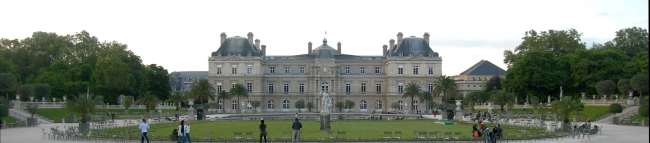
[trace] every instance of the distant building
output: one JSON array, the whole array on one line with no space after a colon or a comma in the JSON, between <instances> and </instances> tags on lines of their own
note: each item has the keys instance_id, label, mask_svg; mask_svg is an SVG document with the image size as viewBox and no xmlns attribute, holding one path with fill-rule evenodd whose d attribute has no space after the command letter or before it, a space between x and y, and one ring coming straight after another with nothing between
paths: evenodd
<instances>
[{"instance_id":1,"label":"distant building","mask_svg":"<svg viewBox=\"0 0 650 143\"><path fill-rule=\"evenodd\" d=\"M191 90L192 84L197 81L202 80L207 80L208 78L208 72L206 71L180 71L176 72L171 72L169 78L170 86L173 92L174 91L186 92L190 90Z\"/></svg>"},{"instance_id":2,"label":"distant building","mask_svg":"<svg viewBox=\"0 0 650 143\"><path fill-rule=\"evenodd\" d=\"M252 33L248 33L247 37L227 37L225 33L221 33L220 46L208 59L209 67L208 78L215 90L227 91L236 84L241 84L248 90L249 96L239 101L235 98L217 101L217 110L228 112L235 112L241 108L248 110L252 109L249 105L255 101L261 103L260 108L262 112L297 112L294 102L303 101L307 103L314 103L314 111L318 111L320 107L320 93L325 92L331 95L334 103L350 100L356 104L348 112L402 112L408 108L408 99L402 97L407 83L415 83L425 91L431 91L435 82L441 75L441 58L429 45L429 34L425 33L422 37L409 36L405 38L401 32L397 34L396 40L387 40L387 46L377 47L376 51L382 51L382 55L370 56L364 56L344 54L341 50L341 42L335 43L333 48L325 38L321 44L315 45L309 42L303 50L305 54L286 56L267 56L267 47L261 44L259 40L254 40ZM428 111L424 105L416 100L414 111ZM337 112L336 108L331 110Z\"/></svg>"},{"instance_id":3,"label":"distant building","mask_svg":"<svg viewBox=\"0 0 650 143\"><path fill-rule=\"evenodd\" d=\"M489 80L493 77L497 76L503 79L505 75L505 71L501 68L486 60L482 60L477 63L454 78L455 79L458 93L458 95L462 95L464 97L469 93L482 90L485 86L488 80Z\"/></svg>"}]
</instances>

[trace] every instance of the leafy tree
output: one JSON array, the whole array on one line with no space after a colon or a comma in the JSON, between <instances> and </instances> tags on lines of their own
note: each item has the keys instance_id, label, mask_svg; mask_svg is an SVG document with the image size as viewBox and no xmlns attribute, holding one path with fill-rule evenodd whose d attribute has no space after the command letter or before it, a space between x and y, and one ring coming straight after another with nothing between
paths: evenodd
<instances>
[{"instance_id":1,"label":"leafy tree","mask_svg":"<svg viewBox=\"0 0 650 143\"><path fill-rule=\"evenodd\" d=\"M413 83L408 83L406 86L405 91L402 96L402 98L410 98L410 112L412 113L415 111L413 111L415 107L414 102L414 98L421 94L420 87L416 85L416 83L411 82Z\"/></svg>"},{"instance_id":2,"label":"leafy tree","mask_svg":"<svg viewBox=\"0 0 650 143\"><path fill-rule=\"evenodd\" d=\"M191 90L189 92L190 98L191 96L194 100L194 103L197 104L203 104L208 102L209 100L214 98L214 89L207 80L198 80L200 81L194 83L192 86Z\"/></svg>"},{"instance_id":3,"label":"leafy tree","mask_svg":"<svg viewBox=\"0 0 650 143\"><path fill-rule=\"evenodd\" d=\"M157 106L160 102L160 100L155 96L149 93L147 93L137 101L138 104L145 105L147 112L149 112L156 109Z\"/></svg>"},{"instance_id":4,"label":"leafy tree","mask_svg":"<svg viewBox=\"0 0 650 143\"><path fill-rule=\"evenodd\" d=\"M620 79L617 84L617 88L620 94L625 95L632 92L632 86L631 88L630 81L627 79Z\"/></svg>"},{"instance_id":5,"label":"leafy tree","mask_svg":"<svg viewBox=\"0 0 650 143\"><path fill-rule=\"evenodd\" d=\"M498 76L493 76L495 77L491 77L486 83L486 85L484 91L488 91L497 90L501 89L502 84L501 83L501 78Z\"/></svg>"},{"instance_id":6,"label":"leafy tree","mask_svg":"<svg viewBox=\"0 0 650 143\"><path fill-rule=\"evenodd\" d=\"M180 92L174 92L167 100L167 101L172 103L175 107L176 105L176 111L179 111L181 109L182 103L186 101L186 96L185 96Z\"/></svg>"},{"instance_id":7,"label":"leafy tree","mask_svg":"<svg viewBox=\"0 0 650 143\"><path fill-rule=\"evenodd\" d=\"M345 100L344 104L344 108L347 109L352 109L354 107L355 103L353 101L349 100Z\"/></svg>"},{"instance_id":8,"label":"leafy tree","mask_svg":"<svg viewBox=\"0 0 650 143\"><path fill-rule=\"evenodd\" d=\"M122 101L123 103L122 104L125 110L125 112L129 113L128 112L129 108L133 105L134 101L134 98L131 96L123 96L123 101Z\"/></svg>"},{"instance_id":9,"label":"leafy tree","mask_svg":"<svg viewBox=\"0 0 650 143\"><path fill-rule=\"evenodd\" d=\"M217 99L218 101L216 102L223 101L221 102L225 103L225 100L229 99L233 96L229 96L231 95L227 92L222 90L223 91L219 91L217 95ZM223 105L217 105L220 106L225 106Z\"/></svg>"},{"instance_id":10,"label":"leafy tree","mask_svg":"<svg viewBox=\"0 0 650 143\"><path fill-rule=\"evenodd\" d=\"M614 104L610 104L609 109L609 113L621 113L623 109L623 106L621 104L615 103Z\"/></svg>"},{"instance_id":11,"label":"leafy tree","mask_svg":"<svg viewBox=\"0 0 650 143\"><path fill-rule=\"evenodd\" d=\"M551 105L553 113L562 121L565 126L569 123L569 119L570 115L578 112L583 110L584 108L584 104L578 99L568 96L564 96L561 100L557 100L552 102Z\"/></svg>"},{"instance_id":12,"label":"leafy tree","mask_svg":"<svg viewBox=\"0 0 650 143\"><path fill-rule=\"evenodd\" d=\"M98 104L95 96L91 95L80 95L76 96L73 96L72 99L68 100L65 105L65 107L67 110L72 112L79 116L81 120L80 121L80 126L83 124L87 124L91 119L91 115L96 112L96 110L95 105Z\"/></svg>"},{"instance_id":13,"label":"leafy tree","mask_svg":"<svg viewBox=\"0 0 650 143\"><path fill-rule=\"evenodd\" d=\"M229 90L229 94L231 94L231 95L236 97L238 102L241 101L240 98L241 97L248 97L248 92L244 86L240 84L236 84ZM241 108L237 108L240 110L241 110ZM238 112L240 112L239 110Z\"/></svg>"},{"instance_id":14,"label":"leafy tree","mask_svg":"<svg viewBox=\"0 0 650 143\"><path fill-rule=\"evenodd\" d=\"M643 52L647 53L648 46L648 31L645 29L638 27L630 27L632 28L628 28L622 29L616 32L616 36L612 41L615 46L624 50L626 54L631 55L632 55Z\"/></svg>"},{"instance_id":15,"label":"leafy tree","mask_svg":"<svg viewBox=\"0 0 650 143\"><path fill-rule=\"evenodd\" d=\"M603 80L605 81L601 81L596 84L596 88L598 93L604 96L610 95L615 93L616 91L616 83L611 80Z\"/></svg>"},{"instance_id":16,"label":"leafy tree","mask_svg":"<svg viewBox=\"0 0 650 143\"><path fill-rule=\"evenodd\" d=\"M498 91L491 91L490 94L490 101L495 104L500 106L500 110L503 112L505 111L505 107L508 106L512 106L514 102L514 95L505 91L501 90L496 90Z\"/></svg>"},{"instance_id":17,"label":"leafy tree","mask_svg":"<svg viewBox=\"0 0 650 143\"><path fill-rule=\"evenodd\" d=\"M448 115L445 113L449 111L447 110L451 110L451 108L448 103L455 99L454 98L456 93L456 85L454 79L448 76L440 76L436 82L434 89L434 94L442 98L441 104L441 108L446 112L442 115Z\"/></svg>"},{"instance_id":18,"label":"leafy tree","mask_svg":"<svg viewBox=\"0 0 650 143\"><path fill-rule=\"evenodd\" d=\"M146 65L144 74L145 72L146 85L147 91L158 97L159 99L163 100L167 100L169 97L171 88L169 82L169 75L166 69L165 69L161 66L159 66L155 64L150 64L152 65Z\"/></svg>"},{"instance_id":19,"label":"leafy tree","mask_svg":"<svg viewBox=\"0 0 650 143\"><path fill-rule=\"evenodd\" d=\"M637 91L640 95L644 96L643 95L648 93L648 73L639 73L641 74L637 74L630 79L630 83L633 89Z\"/></svg>"},{"instance_id":20,"label":"leafy tree","mask_svg":"<svg viewBox=\"0 0 650 143\"><path fill-rule=\"evenodd\" d=\"M469 109L473 111L475 110L474 107L477 103L481 103L480 101L480 97L483 92L481 91L476 91L468 94L464 97L463 102L465 105L469 106Z\"/></svg>"},{"instance_id":21,"label":"leafy tree","mask_svg":"<svg viewBox=\"0 0 650 143\"><path fill-rule=\"evenodd\" d=\"M0 95L4 95L5 98L12 98L8 96L10 95L8 94L16 90L17 83L16 79L12 74L8 73L0 73Z\"/></svg>"},{"instance_id":22,"label":"leafy tree","mask_svg":"<svg viewBox=\"0 0 650 143\"><path fill-rule=\"evenodd\" d=\"M5 117L9 116L9 103L10 103L7 98L0 97L0 120L1 120Z\"/></svg>"},{"instance_id":23,"label":"leafy tree","mask_svg":"<svg viewBox=\"0 0 650 143\"><path fill-rule=\"evenodd\" d=\"M425 103L426 106L425 107L429 109L433 109L434 104L433 99L433 94L429 92L419 92L419 94L417 96L420 101L420 103Z\"/></svg>"},{"instance_id":24,"label":"leafy tree","mask_svg":"<svg viewBox=\"0 0 650 143\"><path fill-rule=\"evenodd\" d=\"M305 108L305 101L301 99L302 100L299 100L293 104L296 104L294 105L298 110L299 108L299 112L301 112L301 109Z\"/></svg>"}]
</instances>

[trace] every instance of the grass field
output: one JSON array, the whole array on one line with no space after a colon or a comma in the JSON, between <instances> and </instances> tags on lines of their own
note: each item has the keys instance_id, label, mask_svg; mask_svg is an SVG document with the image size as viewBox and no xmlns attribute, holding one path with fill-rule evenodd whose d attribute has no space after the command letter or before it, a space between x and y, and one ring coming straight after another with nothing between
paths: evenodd
<instances>
[{"instance_id":1,"label":"grass field","mask_svg":"<svg viewBox=\"0 0 650 143\"><path fill-rule=\"evenodd\" d=\"M37 114L45 118L52 120L57 123L60 123L64 117L66 120L70 120L68 118L72 115L74 115L74 113L68 111L64 108L39 108L41 109L37 109ZM95 113L98 114L105 114L106 112L115 113L116 113L117 117L115 118L120 119L125 118L131 116L143 115L147 111L143 109L129 109L127 113L122 109L97 109L99 110ZM161 111L164 113L170 113L175 112L175 110L167 109Z\"/></svg>"},{"instance_id":2,"label":"grass field","mask_svg":"<svg viewBox=\"0 0 650 143\"><path fill-rule=\"evenodd\" d=\"M416 140L415 132L433 132L440 136L457 136L462 140L471 140L471 124L457 123L450 125L435 124L433 120L394 120L390 121L382 120L348 120L332 122L332 128L331 132L319 131L319 122L315 120L303 121L302 138L305 141L324 141L328 140L332 137L337 136L338 141L344 140L351 141L377 141L382 140L386 131L393 133L396 131L402 132L400 136L402 140ZM252 141L251 139L257 139L259 133L258 126L260 121L252 120L245 120L241 121L233 120L224 120L222 121L195 121L190 123L191 127L190 131L193 140L216 140L221 141L234 139L237 133L246 138L247 133L250 138L248 141ZM266 122L268 129L268 139L277 141L289 139L291 132L291 120L271 120ZM528 128L504 126L504 136L513 139L522 139L543 137L552 135L539 128ZM149 130L150 137L156 140L170 140L169 136L174 128L178 127L178 123L167 123L163 124L153 124ZM117 137L123 137L128 136L132 139L137 139L139 132L136 127L123 127L117 128L104 129L96 136ZM344 135L338 134L345 131Z\"/></svg>"},{"instance_id":3,"label":"grass field","mask_svg":"<svg viewBox=\"0 0 650 143\"><path fill-rule=\"evenodd\" d=\"M10 124L14 124L18 121L14 118L9 116L5 117L0 118L0 120L4 121L2 122L5 123Z\"/></svg>"}]
</instances>

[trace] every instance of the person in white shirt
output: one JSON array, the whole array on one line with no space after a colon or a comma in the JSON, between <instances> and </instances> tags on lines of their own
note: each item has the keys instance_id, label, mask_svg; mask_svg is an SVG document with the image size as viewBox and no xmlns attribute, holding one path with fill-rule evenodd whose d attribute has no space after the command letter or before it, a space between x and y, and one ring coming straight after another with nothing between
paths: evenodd
<instances>
[{"instance_id":1,"label":"person in white shirt","mask_svg":"<svg viewBox=\"0 0 650 143\"><path fill-rule=\"evenodd\" d=\"M140 129L141 133L141 143L144 143L145 139L147 143L151 142L150 141L148 138L147 133L149 128L149 124L147 123L146 119L142 119L142 121L139 125L138 128Z\"/></svg>"},{"instance_id":2,"label":"person in white shirt","mask_svg":"<svg viewBox=\"0 0 650 143\"><path fill-rule=\"evenodd\" d=\"M181 120L181 122L179 126L178 127L178 142L181 143L191 143L191 140L189 136L190 129L189 125L187 125L185 124L185 120Z\"/></svg>"}]
</instances>

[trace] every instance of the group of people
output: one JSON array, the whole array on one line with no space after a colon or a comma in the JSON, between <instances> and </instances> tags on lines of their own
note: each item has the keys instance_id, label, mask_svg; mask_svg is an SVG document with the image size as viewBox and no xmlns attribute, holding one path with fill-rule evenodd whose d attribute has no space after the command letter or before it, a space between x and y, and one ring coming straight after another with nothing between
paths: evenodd
<instances>
[{"instance_id":1,"label":"group of people","mask_svg":"<svg viewBox=\"0 0 650 143\"><path fill-rule=\"evenodd\" d=\"M293 121L291 129L292 129L292 142L295 143L299 142L300 136L300 131L302 127L302 123L300 121L298 117L298 115L296 112L296 116ZM260 131L260 140L259 138L260 143L264 142L265 143L267 142L267 137L268 133L267 130L267 126L264 122L264 121L263 117L260 121L259 129Z\"/></svg>"},{"instance_id":2,"label":"group of people","mask_svg":"<svg viewBox=\"0 0 650 143\"><path fill-rule=\"evenodd\" d=\"M590 120L585 123L583 123L580 125L574 124L572 128L572 132L574 137L585 137L586 135L590 135L595 134L599 132L599 126L597 125L592 125Z\"/></svg>"},{"instance_id":3,"label":"group of people","mask_svg":"<svg viewBox=\"0 0 650 143\"><path fill-rule=\"evenodd\" d=\"M475 124L473 125L472 130L472 136L474 140L484 140L485 143L496 143L497 140L501 138L503 134L503 130L500 126L500 124L497 124L491 129L481 122L479 122L479 125Z\"/></svg>"},{"instance_id":4,"label":"group of people","mask_svg":"<svg viewBox=\"0 0 650 143\"><path fill-rule=\"evenodd\" d=\"M175 135L175 139L180 143L191 143L190 134L190 127L186 122L185 120L181 120L179 125L178 128L173 130L173 135ZM140 130L141 136L141 143L149 143L150 141L148 136L148 132L150 127L146 119L142 119L142 122L137 126Z\"/></svg>"}]
</instances>

